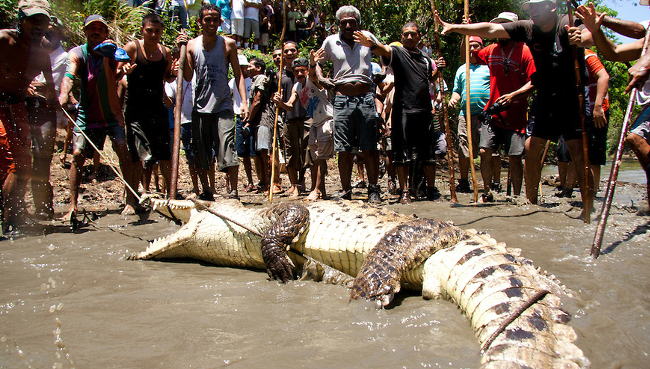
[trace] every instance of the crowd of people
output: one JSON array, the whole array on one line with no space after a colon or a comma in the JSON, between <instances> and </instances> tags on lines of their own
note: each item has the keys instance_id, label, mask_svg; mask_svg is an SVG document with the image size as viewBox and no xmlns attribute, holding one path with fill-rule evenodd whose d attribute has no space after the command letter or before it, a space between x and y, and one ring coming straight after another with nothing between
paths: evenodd
<instances>
[{"instance_id":1,"label":"crowd of people","mask_svg":"<svg viewBox=\"0 0 650 369\"><path fill-rule=\"evenodd\" d=\"M570 196L577 180L585 209L593 200L586 188L597 186L600 166L604 165L608 114L608 75L595 52L584 48L595 45L608 60L638 60L644 41L615 46L600 31L602 24L630 37L646 34L642 25L598 14L591 5L578 7L576 14L583 25L569 24L569 17L559 15L554 0L529 0L522 5L531 20L520 20L514 12L502 12L488 22L451 24L434 14L443 35L457 33L468 36L469 64L458 67L448 101L444 96L448 89L438 78L446 63L443 57L433 58L422 40L424 30L414 21L403 25L400 40L387 45L361 27L361 13L352 5L341 6L334 15L337 31L324 38L317 49L305 51L309 58L301 57L297 40L310 34L325 15L306 15L304 2L289 5L288 40L272 51L265 32L276 28L272 16L278 12L268 0L203 2L198 14L199 36L191 39L181 31L172 50L160 43L166 25L155 11L142 19L141 38L120 47L110 39L108 23L100 14L86 17L83 27L87 42L66 52L62 47L64 28L59 19L51 16L48 0L20 0L18 7L19 27L0 31L0 168L5 226L19 227L25 220L25 194L31 181L36 217L53 218L52 187L49 180L57 123L71 127L70 207L65 219L75 218L84 160L96 157L108 136L117 155L126 192L124 215L143 211L138 201L141 191L149 192L153 169L159 167L169 192L170 165L177 86L183 89L180 111L181 140L192 183L191 191L206 201L218 194L238 200L240 190L314 200L334 198L352 199L354 165L365 177L368 203L383 202L379 178L386 172L386 189L404 204L417 200L437 200L441 195L435 184L436 162L457 145L460 179L453 190L471 192L468 172L479 155L483 202L493 201L493 192L501 190L501 155L506 156L514 195L519 196L524 184L527 201L536 203L547 141L557 141L563 181L558 196ZM650 174L650 110L644 109L627 138L646 172ZM650 58L647 54L629 71L633 77L630 87L639 87L639 105L648 106ZM456 130L457 142L445 135L441 112L447 108L461 107ZM337 154L341 191L328 195L325 185L329 162ZM240 48L257 48L272 53L275 69L256 58L246 59ZM187 14L184 3L171 1L171 10L181 18ZM226 173L226 189L216 188L216 171ZM583 155L581 123L585 123L589 157ZM239 161L244 163L246 183L239 185ZM283 189L281 170L285 168L290 186ZM184 65L179 65L180 50L186 50ZM306 185L307 168L311 175L311 187ZM586 159L593 170L582 171Z\"/></svg>"}]
</instances>

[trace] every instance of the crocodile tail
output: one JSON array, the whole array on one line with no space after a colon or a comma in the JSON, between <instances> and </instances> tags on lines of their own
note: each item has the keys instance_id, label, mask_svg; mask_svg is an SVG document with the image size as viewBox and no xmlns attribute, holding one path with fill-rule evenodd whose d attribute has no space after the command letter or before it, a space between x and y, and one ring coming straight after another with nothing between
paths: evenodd
<instances>
[{"instance_id":1,"label":"crocodile tail","mask_svg":"<svg viewBox=\"0 0 650 369\"><path fill-rule=\"evenodd\" d=\"M548 276L536 269L529 260L519 256L519 249L509 249L489 236L469 231L469 237L450 248L440 251L429 258L424 265L423 297L428 298L446 298L455 302L469 319L481 346L482 354L482 368L586 368L590 365L589 361L575 344L576 333L567 323L570 319L569 314L562 310L559 296L566 295L565 289L554 277Z\"/></svg>"}]
</instances>

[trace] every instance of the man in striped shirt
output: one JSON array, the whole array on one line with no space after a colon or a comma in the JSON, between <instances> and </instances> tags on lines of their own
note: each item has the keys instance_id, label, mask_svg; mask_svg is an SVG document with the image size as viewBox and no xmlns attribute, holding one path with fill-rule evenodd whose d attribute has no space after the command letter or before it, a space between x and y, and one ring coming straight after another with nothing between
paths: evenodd
<instances>
[{"instance_id":1,"label":"man in striped shirt","mask_svg":"<svg viewBox=\"0 0 650 369\"><path fill-rule=\"evenodd\" d=\"M490 96L490 72L487 65L479 65L475 54L483 48L483 40L479 37L473 36L469 38L470 50L470 106L472 137L473 156L476 157L478 153L480 119L480 114L483 110ZM456 191L468 193L472 191L469 186L468 175L470 162L467 133L466 107L466 68L464 63L457 70L454 81L454 86L449 104L452 107L460 106L460 113L458 119L459 161L460 178Z\"/></svg>"}]
</instances>

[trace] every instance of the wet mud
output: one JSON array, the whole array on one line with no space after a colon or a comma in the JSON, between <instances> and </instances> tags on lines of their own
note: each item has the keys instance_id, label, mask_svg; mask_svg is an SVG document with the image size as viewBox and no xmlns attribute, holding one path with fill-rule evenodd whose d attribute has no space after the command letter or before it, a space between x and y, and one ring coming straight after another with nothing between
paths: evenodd
<instances>
[{"instance_id":1,"label":"wet mud","mask_svg":"<svg viewBox=\"0 0 650 369\"><path fill-rule=\"evenodd\" d=\"M256 368L479 368L479 348L467 321L454 304L446 301L426 301L417 295L401 294L395 308L377 311L370 303L350 302L346 288L307 281L284 284L267 281L265 272L219 267L193 262L126 261L124 256L146 249L147 241L173 232L179 227L153 215L148 218L121 217L112 209L74 234L60 224L40 229L41 234L0 242L0 368ZM453 221L459 227L481 229L512 247L523 248L523 254L560 279L576 296L565 300L565 308L574 316L571 324L578 334L578 343L595 368L646 368L650 346L650 259L650 217L636 215L636 206L643 195L643 186L630 184L619 187L600 257L596 262L588 256L596 222L586 226L578 217L581 210L570 201L549 196L554 189L544 186L545 200L541 206L513 205L498 197L495 203L468 206L469 195L460 194L460 205L452 206L447 201L415 202L410 205L386 205L399 212ZM243 201L254 203L262 200L244 195Z\"/></svg>"}]
</instances>

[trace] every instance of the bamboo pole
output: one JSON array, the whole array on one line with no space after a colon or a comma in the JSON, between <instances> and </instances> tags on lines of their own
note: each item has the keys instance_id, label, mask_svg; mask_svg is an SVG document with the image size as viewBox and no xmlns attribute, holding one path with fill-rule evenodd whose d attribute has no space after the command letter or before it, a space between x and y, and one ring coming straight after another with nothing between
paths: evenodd
<instances>
[{"instance_id":1,"label":"bamboo pole","mask_svg":"<svg viewBox=\"0 0 650 369\"><path fill-rule=\"evenodd\" d=\"M442 100L442 113L447 145L447 158L449 169L449 181L451 202L454 203L458 202L455 187L455 173L453 141L450 126L446 98L446 94L444 78L440 70L438 73L438 85L441 92ZM434 50L437 56L442 57L440 37L437 30L437 26L434 26ZM430 0L430 2L435 25L435 14L437 11L435 3L435 0Z\"/></svg>"},{"instance_id":2,"label":"bamboo pole","mask_svg":"<svg viewBox=\"0 0 650 369\"><path fill-rule=\"evenodd\" d=\"M617 149L608 180L603 205L600 212L593 242L591 247L590 254L594 259L599 258L602 243L609 213L613 199L618 174L622 160L623 150L626 136L631 120L631 116L638 91L635 87L631 92L620 135L618 142ZM646 54L648 46L648 35L646 35L641 56Z\"/></svg>"},{"instance_id":3,"label":"bamboo pole","mask_svg":"<svg viewBox=\"0 0 650 369\"><path fill-rule=\"evenodd\" d=\"M275 161L277 153L277 140L278 120L280 112L280 107L276 104L273 130L273 134L271 162L271 174L268 199L271 203L273 200L273 190L276 165ZM280 59L278 78L277 92L281 94L282 88L282 78L284 66L283 46L286 32L287 1L283 1L283 5L282 18L283 16L282 30L280 38L280 45L282 52Z\"/></svg>"},{"instance_id":4,"label":"bamboo pole","mask_svg":"<svg viewBox=\"0 0 650 369\"><path fill-rule=\"evenodd\" d=\"M471 84L470 77L470 54L469 35L465 35L465 75L466 79L465 83L466 93L466 112L465 112L469 157L470 169L471 173L473 190L473 202L478 203L478 188L475 168L474 165L473 149L472 126L470 96L470 88ZM469 22L469 0L464 0L464 16L467 22Z\"/></svg>"},{"instance_id":5,"label":"bamboo pole","mask_svg":"<svg viewBox=\"0 0 650 369\"><path fill-rule=\"evenodd\" d=\"M588 151L588 136L586 130L584 107L584 88L581 82L581 74L580 65L576 53L575 47L571 47L572 58L573 57L577 91L578 95L579 109L579 115L581 131L583 158L583 185L580 191L585 191L583 198L583 207L584 215L583 219L584 223L588 224L590 223L592 203L593 199L590 182L589 180L591 172ZM570 0L566 0L567 11L569 20L569 24L572 28L574 21L572 6Z\"/></svg>"}]
</instances>

